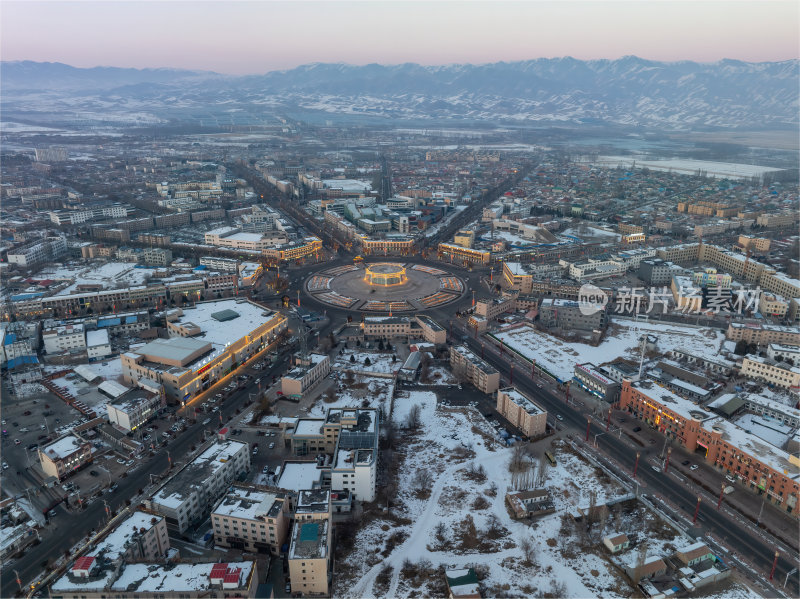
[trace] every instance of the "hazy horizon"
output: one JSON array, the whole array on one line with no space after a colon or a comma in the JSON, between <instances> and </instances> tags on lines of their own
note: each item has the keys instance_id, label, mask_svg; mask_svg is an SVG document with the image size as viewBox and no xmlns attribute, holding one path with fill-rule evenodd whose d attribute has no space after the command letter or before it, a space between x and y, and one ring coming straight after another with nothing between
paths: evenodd
<instances>
[{"instance_id":1,"label":"hazy horizon","mask_svg":"<svg viewBox=\"0 0 800 599\"><path fill-rule=\"evenodd\" d=\"M0 7L2 17L0 49L3 61L59 62L77 67L166 68L212 71L232 75L259 74L315 63L377 64L390 65L413 63L429 66L510 62L540 58L615 59L631 55L652 61L713 63L726 58L748 62L775 62L800 58L798 50L800 8L796 2L628 2L576 1L554 2L258 2L33 2L5 1Z\"/></svg>"}]
</instances>

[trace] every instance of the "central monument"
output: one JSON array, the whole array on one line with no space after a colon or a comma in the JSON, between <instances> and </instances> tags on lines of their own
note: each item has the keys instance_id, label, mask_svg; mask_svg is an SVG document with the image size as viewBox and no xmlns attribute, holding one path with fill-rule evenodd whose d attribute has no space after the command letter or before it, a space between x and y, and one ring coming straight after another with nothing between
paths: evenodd
<instances>
[{"instance_id":1,"label":"central monument","mask_svg":"<svg viewBox=\"0 0 800 599\"><path fill-rule=\"evenodd\" d=\"M392 287L406 284L408 280L406 269L402 264L382 262L365 265L365 271L364 280L369 286L386 287Z\"/></svg>"}]
</instances>

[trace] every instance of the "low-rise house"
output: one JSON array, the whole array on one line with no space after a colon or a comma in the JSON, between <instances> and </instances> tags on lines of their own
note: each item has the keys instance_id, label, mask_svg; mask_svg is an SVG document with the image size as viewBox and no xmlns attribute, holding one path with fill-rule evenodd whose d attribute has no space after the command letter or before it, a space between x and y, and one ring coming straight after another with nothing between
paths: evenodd
<instances>
[{"instance_id":1,"label":"low-rise house","mask_svg":"<svg viewBox=\"0 0 800 599\"><path fill-rule=\"evenodd\" d=\"M613 553L618 553L629 548L630 542L626 534L620 533L621 534L608 535L603 538L603 544Z\"/></svg>"},{"instance_id":2,"label":"low-rise house","mask_svg":"<svg viewBox=\"0 0 800 599\"><path fill-rule=\"evenodd\" d=\"M546 514L555 512L555 507L550 492L545 489L533 489L535 490L521 491L506 494L506 502L512 511L515 518L522 519L541 516Z\"/></svg>"},{"instance_id":3,"label":"low-rise house","mask_svg":"<svg viewBox=\"0 0 800 599\"><path fill-rule=\"evenodd\" d=\"M481 599L479 578L473 568L466 569L448 569L445 574L448 590L448 599Z\"/></svg>"}]
</instances>

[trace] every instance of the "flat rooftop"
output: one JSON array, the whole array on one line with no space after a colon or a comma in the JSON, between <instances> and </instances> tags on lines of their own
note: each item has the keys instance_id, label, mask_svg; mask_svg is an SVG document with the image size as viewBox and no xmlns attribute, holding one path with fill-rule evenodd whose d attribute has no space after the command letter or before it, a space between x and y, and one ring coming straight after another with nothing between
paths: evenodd
<instances>
[{"instance_id":1,"label":"flat rooftop","mask_svg":"<svg viewBox=\"0 0 800 599\"><path fill-rule=\"evenodd\" d=\"M234 487L232 491L228 492L212 512L214 514L252 520L269 517L273 518L278 516L282 509L284 496L281 494L264 491Z\"/></svg>"},{"instance_id":2,"label":"flat rooftop","mask_svg":"<svg viewBox=\"0 0 800 599\"><path fill-rule=\"evenodd\" d=\"M530 399L515 388L513 387L509 387L501 390L504 393L517 405L524 409L528 414L537 415L546 412Z\"/></svg>"},{"instance_id":3,"label":"flat rooftop","mask_svg":"<svg viewBox=\"0 0 800 599\"><path fill-rule=\"evenodd\" d=\"M315 461L305 462L301 462L294 461L284 463L277 485L278 488L296 492L318 488L322 476L322 472Z\"/></svg>"},{"instance_id":4,"label":"flat rooftop","mask_svg":"<svg viewBox=\"0 0 800 599\"><path fill-rule=\"evenodd\" d=\"M40 449L41 453L54 460L65 458L81 449L85 442L73 435L67 435L56 440L50 444Z\"/></svg>"},{"instance_id":5,"label":"flat rooftop","mask_svg":"<svg viewBox=\"0 0 800 599\"><path fill-rule=\"evenodd\" d=\"M289 559L317 559L327 557L328 543L329 523L327 519L322 520L302 521L296 522L292 535L289 555Z\"/></svg>"},{"instance_id":6,"label":"flat rooftop","mask_svg":"<svg viewBox=\"0 0 800 599\"><path fill-rule=\"evenodd\" d=\"M248 451L248 444L229 440L228 441L215 443L186 466L151 498L152 503L171 509L177 509L186 499L192 490L205 485L205 481L241 450Z\"/></svg>"}]
</instances>

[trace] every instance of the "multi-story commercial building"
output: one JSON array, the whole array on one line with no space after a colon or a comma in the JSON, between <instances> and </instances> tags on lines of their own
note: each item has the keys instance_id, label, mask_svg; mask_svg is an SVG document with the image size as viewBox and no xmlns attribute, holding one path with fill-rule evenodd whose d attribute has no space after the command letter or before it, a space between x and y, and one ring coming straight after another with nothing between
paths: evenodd
<instances>
[{"instance_id":1,"label":"multi-story commercial building","mask_svg":"<svg viewBox=\"0 0 800 599\"><path fill-rule=\"evenodd\" d=\"M155 393L144 388L132 389L106 404L109 421L127 432L136 430L156 416L166 407L165 398L159 384L159 392Z\"/></svg>"},{"instance_id":2,"label":"multi-story commercial building","mask_svg":"<svg viewBox=\"0 0 800 599\"><path fill-rule=\"evenodd\" d=\"M289 237L282 231L274 231L269 234L251 233L246 233L235 227L225 226L204 233L204 243L220 247L256 251L260 252L271 248L275 245L286 243Z\"/></svg>"},{"instance_id":3,"label":"multi-story commercial building","mask_svg":"<svg viewBox=\"0 0 800 599\"><path fill-rule=\"evenodd\" d=\"M482 265L488 265L490 260L491 255L488 251L462 247L458 245L449 243L440 243L438 246L439 259L449 259L453 262Z\"/></svg>"},{"instance_id":4,"label":"multi-story commercial building","mask_svg":"<svg viewBox=\"0 0 800 599\"><path fill-rule=\"evenodd\" d=\"M310 354L304 357L295 356L295 367L281 378L281 391L286 396L301 397L314 388L331 373L330 360L328 355Z\"/></svg>"},{"instance_id":5,"label":"multi-story commercial building","mask_svg":"<svg viewBox=\"0 0 800 599\"><path fill-rule=\"evenodd\" d=\"M208 515L235 479L250 470L250 450L248 444L230 440L215 442L202 453L187 464L163 486L143 502L147 508L165 517L168 528L182 534L192 525L200 521Z\"/></svg>"},{"instance_id":6,"label":"multi-story commercial building","mask_svg":"<svg viewBox=\"0 0 800 599\"><path fill-rule=\"evenodd\" d=\"M73 324L59 325L49 328L45 328L42 332L42 336L45 352L48 354L56 354L64 352L80 351L86 349L86 334L84 324L79 322Z\"/></svg>"},{"instance_id":7,"label":"multi-story commercial building","mask_svg":"<svg viewBox=\"0 0 800 599\"><path fill-rule=\"evenodd\" d=\"M736 395L744 402L744 407L747 411L757 415L773 419L786 425L793 428L800 426L800 410L782 403L767 398L755 393L740 393ZM720 400L728 397L730 396L722 396Z\"/></svg>"},{"instance_id":8,"label":"multi-story commercial building","mask_svg":"<svg viewBox=\"0 0 800 599\"><path fill-rule=\"evenodd\" d=\"M163 385L168 399L181 402L203 391L273 341L287 326L287 319L280 312L272 312L257 304L244 300L229 299L197 303L194 307L172 311L167 320L167 328L170 338L157 340L121 355L123 379L127 382L135 382L144 378L153 380Z\"/></svg>"},{"instance_id":9,"label":"multi-story commercial building","mask_svg":"<svg viewBox=\"0 0 800 599\"><path fill-rule=\"evenodd\" d=\"M771 343L800 346L800 331L796 327L750 323L730 323L726 333L726 337L731 340L736 341L744 340L748 343L753 343L759 345L767 345Z\"/></svg>"},{"instance_id":10,"label":"multi-story commercial building","mask_svg":"<svg viewBox=\"0 0 800 599\"><path fill-rule=\"evenodd\" d=\"M634 384L624 380L620 400L620 407L682 445L689 451L701 454L707 463L735 477L751 490L764 495L767 500L796 517L798 513L798 496L800 492L800 471L797 460L790 454L765 442L760 438L719 417L714 417L694 404L649 381Z\"/></svg>"},{"instance_id":11,"label":"multi-story commercial building","mask_svg":"<svg viewBox=\"0 0 800 599\"><path fill-rule=\"evenodd\" d=\"M92 444L73 435L66 435L38 449L41 467L45 474L61 480L92 461Z\"/></svg>"},{"instance_id":12,"label":"multi-story commercial building","mask_svg":"<svg viewBox=\"0 0 800 599\"><path fill-rule=\"evenodd\" d=\"M547 423L547 412L528 397L513 387L499 389L497 393L497 411L514 426L521 430L526 437L537 437L545 434Z\"/></svg>"},{"instance_id":13,"label":"multi-story commercial building","mask_svg":"<svg viewBox=\"0 0 800 599\"><path fill-rule=\"evenodd\" d=\"M408 339L421 338L430 343L439 344L445 344L447 334L446 330L433 319L425 315L418 315L414 317L399 316L395 317L365 317L361 326L365 338L386 338L403 337Z\"/></svg>"},{"instance_id":14,"label":"multi-story commercial building","mask_svg":"<svg viewBox=\"0 0 800 599\"><path fill-rule=\"evenodd\" d=\"M615 260L620 262L629 270L637 270L643 260L652 259L654 258L656 250L653 248L638 248L636 249L624 250L616 253L612 256Z\"/></svg>"},{"instance_id":15,"label":"multi-story commercial building","mask_svg":"<svg viewBox=\"0 0 800 599\"><path fill-rule=\"evenodd\" d=\"M678 264L695 263L698 259L700 245L697 243L690 243L673 246L657 248L656 253L656 257L666 262L670 262Z\"/></svg>"},{"instance_id":16,"label":"multi-story commercial building","mask_svg":"<svg viewBox=\"0 0 800 599\"><path fill-rule=\"evenodd\" d=\"M296 242L278 246L279 247L273 247L263 250L262 254L267 258L278 261L288 261L301 259L307 256L319 253L322 248L322 242L319 238L313 237L307 237L302 240Z\"/></svg>"},{"instance_id":17,"label":"multi-story commercial building","mask_svg":"<svg viewBox=\"0 0 800 599\"><path fill-rule=\"evenodd\" d=\"M19 321L15 322L0 322L0 362L4 367L13 368L27 364L38 363L37 350L39 346L39 340L40 322L35 322Z\"/></svg>"},{"instance_id":18,"label":"multi-story commercial building","mask_svg":"<svg viewBox=\"0 0 800 599\"><path fill-rule=\"evenodd\" d=\"M575 364L573 380L584 389L596 396L610 403L615 403L619 396L621 386L619 381L613 379L603 367L598 367L591 363Z\"/></svg>"},{"instance_id":19,"label":"multi-story commercial building","mask_svg":"<svg viewBox=\"0 0 800 599\"><path fill-rule=\"evenodd\" d=\"M415 241L413 237L392 236L384 239L369 239L365 237L359 238L364 255L410 255L414 253Z\"/></svg>"},{"instance_id":20,"label":"multi-story commercial building","mask_svg":"<svg viewBox=\"0 0 800 599\"><path fill-rule=\"evenodd\" d=\"M7 258L9 264L14 264L22 268L33 268L50 261L55 260L65 254L67 250L66 238L58 236L50 236L43 239L44 240L29 243L13 250L8 251Z\"/></svg>"},{"instance_id":21,"label":"multi-story commercial building","mask_svg":"<svg viewBox=\"0 0 800 599\"><path fill-rule=\"evenodd\" d=\"M602 309L589 313L582 313L579 302L571 300L554 298L547 298L542 300L539 309L539 321L542 326L549 328L557 327L568 330L584 330L589 331L602 329L608 325L608 316L606 310Z\"/></svg>"},{"instance_id":22,"label":"multi-story commercial building","mask_svg":"<svg viewBox=\"0 0 800 599\"><path fill-rule=\"evenodd\" d=\"M797 387L800 386L800 367L791 366L784 362L777 362L771 359L753 355L747 355L743 360L740 373L744 376L765 382L769 384L785 388Z\"/></svg>"},{"instance_id":23,"label":"multi-story commercial building","mask_svg":"<svg viewBox=\"0 0 800 599\"><path fill-rule=\"evenodd\" d=\"M292 532L288 556L289 570L292 594L296 593L305 596L328 596L330 586L330 566L332 531L332 520L327 519L296 521Z\"/></svg>"},{"instance_id":24,"label":"multi-story commercial building","mask_svg":"<svg viewBox=\"0 0 800 599\"><path fill-rule=\"evenodd\" d=\"M222 499L211 513L211 521L213 529L215 545L219 547L226 547L256 553L270 553L277 556L287 537L289 524L288 501L285 494L238 486L234 486Z\"/></svg>"},{"instance_id":25,"label":"multi-story commercial building","mask_svg":"<svg viewBox=\"0 0 800 599\"><path fill-rule=\"evenodd\" d=\"M487 394L492 393L499 388L500 378L500 373L485 361L477 356L464 345L455 345L450 347L450 366L454 373L460 373L479 390Z\"/></svg>"}]
</instances>

